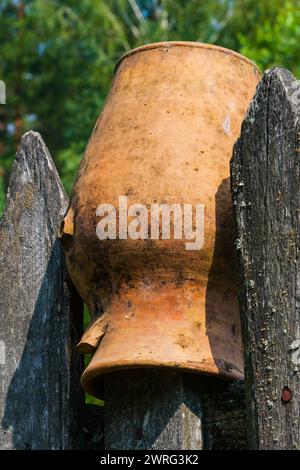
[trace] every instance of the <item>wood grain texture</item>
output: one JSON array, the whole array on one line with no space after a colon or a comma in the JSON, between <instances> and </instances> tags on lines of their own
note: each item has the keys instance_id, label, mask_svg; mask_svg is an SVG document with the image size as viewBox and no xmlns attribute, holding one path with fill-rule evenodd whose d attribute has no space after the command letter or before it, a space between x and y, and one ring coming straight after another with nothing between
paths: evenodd
<instances>
[{"instance_id":1,"label":"wood grain texture","mask_svg":"<svg viewBox=\"0 0 300 470\"><path fill-rule=\"evenodd\" d=\"M104 409L102 406L94 405L85 405L85 422L83 428L85 440L85 444L84 449L89 450L104 450Z\"/></svg>"},{"instance_id":2,"label":"wood grain texture","mask_svg":"<svg viewBox=\"0 0 300 470\"><path fill-rule=\"evenodd\" d=\"M201 449L203 445L202 424L202 411L201 394L198 387L199 381L188 380L183 378L183 373L176 371L167 371L156 369L141 369L107 374L104 378L105 402L105 449L161 449L166 450Z\"/></svg>"},{"instance_id":3,"label":"wood grain texture","mask_svg":"<svg viewBox=\"0 0 300 470\"><path fill-rule=\"evenodd\" d=\"M68 205L68 199L61 185L57 171L49 153L39 134L30 132L23 136L12 171L5 211L0 223L0 377L0 449L65 449L82 447L81 417L84 412L84 397L79 385L79 380L82 367L81 359L74 352L74 347L81 334L82 314L82 304L66 273L62 252L57 236L57 232Z\"/></svg>"},{"instance_id":4,"label":"wood grain texture","mask_svg":"<svg viewBox=\"0 0 300 470\"><path fill-rule=\"evenodd\" d=\"M105 449L146 449L169 450L229 449L242 449L246 447L246 419L243 381L227 382L194 374L187 374L180 371L151 369L126 371L107 374L104 378L105 382Z\"/></svg>"},{"instance_id":5,"label":"wood grain texture","mask_svg":"<svg viewBox=\"0 0 300 470\"><path fill-rule=\"evenodd\" d=\"M268 449L300 449L300 381L299 370L300 324L299 320L300 292L299 236L300 232L300 136L299 132L300 92L299 84L289 72L283 69L276 68L265 73L243 123L240 137L235 146L231 165L233 201L236 221L236 246L238 260L239 296L245 353L246 390L249 419L249 440L251 448Z\"/></svg>"},{"instance_id":6,"label":"wood grain texture","mask_svg":"<svg viewBox=\"0 0 300 470\"><path fill-rule=\"evenodd\" d=\"M203 426L204 440L204 448L207 450L238 450L247 449L247 427L245 395L244 381L225 381L208 377L202 377L202 398L204 414Z\"/></svg>"}]
</instances>

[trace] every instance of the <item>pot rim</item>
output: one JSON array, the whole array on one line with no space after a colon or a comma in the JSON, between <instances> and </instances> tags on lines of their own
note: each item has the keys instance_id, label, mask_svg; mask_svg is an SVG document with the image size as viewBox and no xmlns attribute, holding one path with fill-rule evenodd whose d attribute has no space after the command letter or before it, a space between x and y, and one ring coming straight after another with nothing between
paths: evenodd
<instances>
[{"instance_id":1,"label":"pot rim","mask_svg":"<svg viewBox=\"0 0 300 470\"><path fill-rule=\"evenodd\" d=\"M117 62L115 68L115 72L117 71L121 63L125 59L139 52L147 51L159 48L185 47L193 47L212 50L216 50L223 53L227 54L232 55L251 65L261 74L259 67L252 61L248 58L237 52L227 48L220 46L212 44L199 42L185 41L165 41L163 42L157 42L144 45L135 48L127 52L120 57Z\"/></svg>"}]
</instances>

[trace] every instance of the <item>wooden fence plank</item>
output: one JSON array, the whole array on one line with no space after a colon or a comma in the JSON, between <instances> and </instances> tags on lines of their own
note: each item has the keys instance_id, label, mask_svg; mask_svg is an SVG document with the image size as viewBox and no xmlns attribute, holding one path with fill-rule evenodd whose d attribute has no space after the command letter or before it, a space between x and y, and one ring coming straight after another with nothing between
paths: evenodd
<instances>
[{"instance_id":1,"label":"wooden fence plank","mask_svg":"<svg viewBox=\"0 0 300 470\"><path fill-rule=\"evenodd\" d=\"M58 229L68 204L68 199L62 187L54 164L44 143L39 134L30 132L23 136L13 167L5 211L0 223L0 323L0 449L62 449L82 447L82 431L80 425L84 411L84 397L79 385L79 379L82 368L81 360L74 352L73 346L81 334L82 316L82 304L70 282L65 270L62 252L57 236Z\"/></svg>"},{"instance_id":2,"label":"wooden fence plank","mask_svg":"<svg viewBox=\"0 0 300 470\"><path fill-rule=\"evenodd\" d=\"M289 72L277 67L267 72L260 83L257 92L243 123L240 138L235 146L231 167L232 175L232 190L237 229L236 247L238 255L238 269L241 317L243 326L246 370L246 385L247 403L250 422L249 437L251 447L262 449L300 449L300 382L299 378L300 348L300 276L299 240L300 230L300 130L299 126L300 100L300 85Z\"/></svg>"},{"instance_id":3,"label":"wooden fence plank","mask_svg":"<svg viewBox=\"0 0 300 470\"><path fill-rule=\"evenodd\" d=\"M204 448L207 450L236 450L247 449L247 426L245 396L244 381L226 381L215 378L203 377L203 402L204 418L203 422L204 436Z\"/></svg>"},{"instance_id":4,"label":"wooden fence plank","mask_svg":"<svg viewBox=\"0 0 300 470\"><path fill-rule=\"evenodd\" d=\"M151 369L147 370L142 369L112 373L105 376L105 449L160 449L165 450L202 449L203 445L201 392L199 376L186 377L179 371L168 371Z\"/></svg>"},{"instance_id":5,"label":"wooden fence plank","mask_svg":"<svg viewBox=\"0 0 300 470\"><path fill-rule=\"evenodd\" d=\"M247 448L245 397L244 392L244 383L240 381L228 381L191 374L186 374L179 371L145 370L134 370L111 373L104 377L105 383L105 449L146 449L177 450L215 449L219 450L242 449Z\"/></svg>"}]
</instances>

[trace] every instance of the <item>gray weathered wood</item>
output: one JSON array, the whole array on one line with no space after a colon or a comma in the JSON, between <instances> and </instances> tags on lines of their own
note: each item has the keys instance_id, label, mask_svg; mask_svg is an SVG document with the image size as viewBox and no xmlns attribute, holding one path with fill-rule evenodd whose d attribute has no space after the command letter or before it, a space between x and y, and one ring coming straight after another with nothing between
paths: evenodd
<instances>
[{"instance_id":1,"label":"gray weathered wood","mask_svg":"<svg viewBox=\"0 0 300 470\"><path fill-rule=\"evenodd\" d=\"M52 159L39 134L30 131L22 139L13 167L5 211L0 223L0 363L0 449L62 449L82 447L83 432L80 425L84 411L84 397L79 385L79 379L82 367L81 360L74 352L74 345L81 334L82 316L82 303L70 282L65 269L62 252L57 236L58 229L68 204L68 199L62 187Z\"/></svg>"},{"instance_id":2,"label":"gray weathered wood","mask_svg":"<svg viewBox=\"0 0 300 470\"><path fill-rule=\"evenodd\" d=\"M177 371L151 370L134 370L111 373L104 377L105 399L105 449L150 449L177 450L202 449L203 445L202 420L201 382L197 376L187 376Z\"/></svg>"},{"instance_id":3,"label":"gray weathered wood","mask_svg":"<svg viewBox=\"0 0 300 470\"><path fill-rule=\"evenodd\" d=\"M204 421L203 420L204 438L204 448L208 450L236 450L247 449L247 426L245 396L244 381L224 381L216 378L202 377Z\"/></svg>"},{"instance_id":4,"label":"gray weathered wood","mask_svg":"<svg viewBox=\"0 0 300 470\"><path fill-rule=\"evenodd\" d=\"M83 429L85 438L85 449L90 450L104 450L104 407L96 405L85 405L85 421Z\"/></svg>"},{"instance_id":5,"label":"gray weathered wood","mask_svg":"<svg viewBox=\"0 0 300 470\"><path fill-rule=\"evenodd\" d=\"M299 256L300 214L300 133L299 123L300 103L300 87L291 74L284 69L276 68L267 72L258 86L257 92L243 123L240 138L235 146L231 167L232 171L232 190L237 229L236 246L238 257L239 296L245 349L247 403L249 415L249 435L251 447L263 449L300 449L300 375L299 371L300 355L300 260Z\"/></svg>"},{"instance_id":6,"label":"gray weathered wood","mask_svg":"<svg viewBox=\"0 0 300 470\"><path fill-rule=\"evenodd\" d=\"M221 450L238 449L243 449L247 448L246 429L246 417L244 387L244 383L240 381L230 382L197 375L186 374L179 371L147 370L135 370L112 373L104 377L105 385L105 449L159 449L164 450L217 449Z\"/></svg>"}]
</instances>

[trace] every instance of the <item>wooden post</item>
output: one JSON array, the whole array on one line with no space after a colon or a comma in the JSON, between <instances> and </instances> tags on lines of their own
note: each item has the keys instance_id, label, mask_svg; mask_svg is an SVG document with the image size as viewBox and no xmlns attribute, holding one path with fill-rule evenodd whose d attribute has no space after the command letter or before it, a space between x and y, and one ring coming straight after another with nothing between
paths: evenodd
<instances>
[{"instance_id":1,"label":"wooden post","mask_svg":"<svg viewBox=\"0 0 300 470\"><path fill-rule=\"evenodd\" d=\"M82 416L84 411L84 396L78 384L82 368L81 359L74 352L74 345L81 335L82 317L82 303L71 284L65 269L61 248L57 237L58 229L68 205L68 199L61 185L56 169L47 149L39 134L30 131L22 139L12 171L6 207L0 225L0 401L0 449L58 449L81 448L83 444Z\"/></svg>"},{"instance_id":2,"label":"wooden post","mask_svg":"<svg viewBox=\"0 0 300 470\"><path fill-rule=\"evenodd\" d=\"M184 376L180 371L148 370L136 370L112 373L104 377L105 383L105 449L161 449L166 450L203 449L202 413L201 390L199 377Z\"/></svg>"},{"instance_id":3,"label":"wooden post","mask_svg":"<svg viewBox=\"0 0 300 470\"><path fill-rule=\"evenodd\" d=\"M203 426L204 440L204 448L207 450L236 450L247 449L247 428L244 381L225 381L215 378L203 377L202 379L203 397L202 395L204 414Z\"/></svg>"},{"instance_id":4,"label":"wooden post","mask_svg":"<svg viewBox=\"0 0 300 470\"><path fill-rule=\"evenodd\" d=\"M200 376L196 374L186 374L179 371L155 370L148 369L117 372L105 375L105 449L146 449L167 450L240 449L246 448L246 429L244 392L243 383L238 381L231 382Z\"/></svg>"},{"instance_id":5,"label":"wooden post","mask_svg":"<svg viewBox=\"0 0 300 470\"><path fill-rule=\"evenodd\" d=\"M235 146L232 162L232 190L237 229L236 248L238 255L238 268L241 316L243 327L246 373L246 388L249 419L249 440L252 448L267 449L300 449L300 443L300 324L299 319L300 309L300 260L299 256L300 216L300 129L299 125L300 103L300 88L298 83L288 71L278 68L267 71L258 87L257 92L243 123L240 138Z\"/></svg>"}]
</instances>

